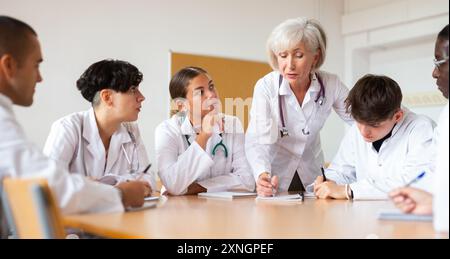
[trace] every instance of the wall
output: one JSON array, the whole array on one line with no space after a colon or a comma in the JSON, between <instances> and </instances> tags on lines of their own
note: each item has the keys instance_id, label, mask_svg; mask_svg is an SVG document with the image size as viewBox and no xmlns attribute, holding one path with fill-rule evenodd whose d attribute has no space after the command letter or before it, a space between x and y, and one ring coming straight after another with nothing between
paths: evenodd
<instances>
[{"instance_id":1,"label":"wall","mask_svg":"<svg viewBox=\"0 0 450 259\"><path fill-rule=\"evenodd\" d=\"M448 23L449 17L449 3L445 0L395 0L391 1L375 0L367 1L345 0L346 12L342 19L342 29L345 45L345 80L348 85L352 85L359 78L366 73L385 74L397 81L402 88L404 96L404 105L418 113L425 114L437 121L440 112L447 101L438 90L432 77L434 53L434 45L437 34Z\"/></svg>"},{"instance_id":2,"label":"wall","mask_svg":"<svg viewBox=\"0 0 450 259\"><path fill-rule=\"evenodd\" d=\"M104 58L124 59L136 65L144 73L144 80L141 87L146 98L139 121L142 133L151 159L154 160L154 128L166 118L169 102L168 85L169 77L169 50L186 53L210 55L261 61L266 61L265 48L266 39L273 28L282 21L288 18L303 16L319 18L329 34L330 50L324 69L334 72L341 76L344 72L343 62L344 58L340 22L344 7L343 0L170 0L98 0L94 1L82 0L74 1L42 0L38 1L16 0L0 0L1 13L21 19L32 25L38 32L45 60L41 68L44 80L37 88L35 103L31 109L16 108L16 113L28 136L39 146L43 146L51 124L55 120L67 114L90 108L75 88L75 81L90 64ZM333 156L343 132L343 125L330 121L323 132L325 153L328 158Z\"/></svg>"},{"instance_id":3,"label":"wall","mask_svg":"<svg viewBox=\"0 0 450 259\"><path fill-rule=\"evenodd\" d=\"M398 0L345 0L345 13L347 14L356 12L369 9L380 6L396 1Z\"/></svg>"}]
</instances>

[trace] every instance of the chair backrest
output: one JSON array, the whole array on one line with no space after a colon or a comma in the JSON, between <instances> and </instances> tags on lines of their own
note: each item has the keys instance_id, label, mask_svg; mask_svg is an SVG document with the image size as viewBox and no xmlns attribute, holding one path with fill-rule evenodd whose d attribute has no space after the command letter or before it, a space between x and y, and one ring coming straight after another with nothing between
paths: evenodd
<instances>
[{"instance_id":1,"label":"chair backrest","mask_svg":"<svg viewBox=\"0 0 450 259\"><path fill-rule=\"evenodd\" d=\"M13 235L17 238L31 238L35 239L50 238L65 238L65 233L60 212L58 207L46 180L42 179L15 179L7 178L3 180L3 192L2 196L3 202L3 206L9 224L13 231Z\"/></svg>"}]
</instances>

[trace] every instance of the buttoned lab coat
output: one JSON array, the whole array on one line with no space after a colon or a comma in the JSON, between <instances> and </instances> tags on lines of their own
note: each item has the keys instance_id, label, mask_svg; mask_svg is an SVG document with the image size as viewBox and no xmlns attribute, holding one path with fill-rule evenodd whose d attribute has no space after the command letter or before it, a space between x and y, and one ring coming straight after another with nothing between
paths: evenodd
<instances>
[{"instance_id":1,"label":"buttoned lab coat","mask_svg":"<svg viewBox=\"0 0 450 259\"><path fill-rule=\"evenodd\" d=\"M140 174L149 163L149 160L137 124L133 123L122 123L118 130L112 135L107 158L105 154L106 152L102 141L100 137L93 108L85 111L73 113L54 122L44 147L44 153L51 158L60 163L68 170L72 173L78 173L95 179L99 179L106 175L114 176L119 182L136 179L144 180L149 182L154 191L156 187L154 175L150 170L145 176ZM135 138L136 150L134 147L134 143L129 133L129 130ZM133 169L139 173L132 174Z\"/></svg>"},{"instance_id":2,"label":"buttoned lab coat","mask_svg":"<svg viewBox=\"0 0 450 259\"><path fill-rule=\"evenodd\" d=\"M224 191L234 189L241 189L249 191L254 191L255 185L253 177L245 155L244 144L244 132L241 123L238 118L231 116L225 115L224 133L220 138L218 127L216 127L214 132L208 141L206 147L206 151L202 149L195 140L196 134L188 118L181 121L179 116L175 115L158 126L155 133L155 145L159 176L163 184L170 194L177 195L181 195L187 192L189 185L195 182L206 188L208 192ZM227 159L222 148L218 148L214 157L212 151L215 145L221 141L222 139L229 152ZM190 146L189 144L185 136L189 138Z\"/></svg>"},{"instance_id":3,"label":"buttoned lab coat","mask_svg":"<svg viewBox=\"0 0 450 259\"><path fill-rule=\"evenodd\" d=\"M4 177L14 177L25 178L29 177L44 178L48 181L50 187L62 212L66 214L90 212L115 212L124 211L119 192L114 187L92 181L81 175L71 174L53 160L46 157L39 148L29 142L26 138L23 130L17 121L13 112L12 103L10 99L0 93L0 180Z\"/></svg>"},{"instance_id":4,"label":"buttoned lab coat","mask_svg":"<svg viewBox=\"0 0 450 259\"><path fill-rule=\"evenodd\" d=\"M279 192L287 191L295 172L297 171L305 187L313 183L316 177L321 174L321 168L324 163L324 159L320 137L320 131L333 109L348 125L353 122L351 116L345 112L345 100L349 91L336 75L320 71L319 75L324 84L325 92L325 98L322 106L315 102L321 87L315 74L312 78L311 85L305 96L302 106L300 106L287 80L283 80L281 87L279 87L279 72L271 72L256 83L253 98L250 122L246 135L246 154L252 168L255 180L264 172L268 172L279 177ZM278 92L281 95L286 128L287 126L290 135L282 138L280 132L282 125L279 109L279 103ZM301 131L308 125L310 134L306 135Z\"/></svg>"}]
</instances>

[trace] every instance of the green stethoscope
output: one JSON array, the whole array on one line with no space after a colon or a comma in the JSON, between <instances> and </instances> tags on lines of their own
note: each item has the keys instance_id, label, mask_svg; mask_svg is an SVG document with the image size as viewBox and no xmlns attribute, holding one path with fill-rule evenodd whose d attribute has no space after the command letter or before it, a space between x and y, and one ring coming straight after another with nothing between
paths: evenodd
<instances>
[{"instance_id":1,"label":"green stethoscope","mask_svg":"<svg viewBox=\"0 0 450 259\"><path fill-rule=\"evenodd\" d=\"M226 159L228 156L228 150L226 146L223 142L223 134L221 133L218 135L221 137L221 141L215 145L212 151L212 155L215 156L216 154L217 149L222 148L224 152ZM189 140L189 135L184 135L185 138L188 144L188 148L191 144L191 142Z\"/></svg>"}]
</instances>

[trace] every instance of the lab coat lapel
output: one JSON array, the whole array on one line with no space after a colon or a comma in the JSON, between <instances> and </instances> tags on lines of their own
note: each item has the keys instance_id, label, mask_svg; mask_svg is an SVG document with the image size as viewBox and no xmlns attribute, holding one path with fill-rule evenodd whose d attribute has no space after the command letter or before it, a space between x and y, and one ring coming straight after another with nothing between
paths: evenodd
<instances>
[{"instance_id":1,"label":"lab coat lapel","mask_svg":"<svg viewBox=\"0 0 450 259\"><path fill-rule=\"evenodd\" d=\"M305 116L300 106L294 93L290 87L289 83L287 80L283 80L283 82L280 88L280 94L285 101L284 115L287 122L291 116L294 117L293 120L296 120L296 117L301 120L305 120ZM296 114L293 116L290 114ZM292 113L292 111L296 112ZM285 123L288 124L290 123Z\"/></svg>"},{"instance_id":2,"label":"lab coat lapel","mask_svg":"<svg viewBox=\"0 0 450 259\"><path fill-rule=\"evenodd\" d=\"M190 116L186 116L186 118L182 123L180 127L180 128L182 135L183 141L185 141L185 136L189 136L188 138L190 143L192 144L195 139L196 134L190 122L189 117Z\"/></svg>"},{"instance_id":3,"label":"lab coat lapel","mask_svg":"<svg viewBox=\"0 0 450 259\"><path fill-rule=\"evenodd\" d=\"M84 117L83 128L83 137L86 142L87 142L86 149L90 154L92 156L95 158L99 158L100 156L104 156L104 149L98 130L93 109L91 108L88 113L88 115Z\"/></svg>"},{"instance_id":4,"label":"lab coat lapel","mask_svg":"<svg viewBox=\"0 0 450 259\"><path fill-rule=\"evenodd\" d=\"M88 111L88 115L84 117L82 132L83 139L86 143L83 161L84 160L86 170L88 170L87 174L93 176L99 175L98 171L103 173L105 161L105 150L99 134L94 112L92 108ZM93 164L86 162L91 160ZM92 174L88 171L95 172L95 174Z\"/></svg>"},{"instance_id":5,"label":"lab coat lapel","mask_svg":"<svg viewBox=\"0 0 450 259\"><path fill-rule=\"evenodd\" d=\"M125 149L130 160L132 159L133 152L132 141L130 136L126 127L122 124L119 128L113 135L111 138L110 146L108 154L108 158L105 172L107 173L111 172L112 169L119 159L119 157L123 151L122 146ZM126 161L126 162L128 166L128 161Z\"/></svg>"}]
</instances>

